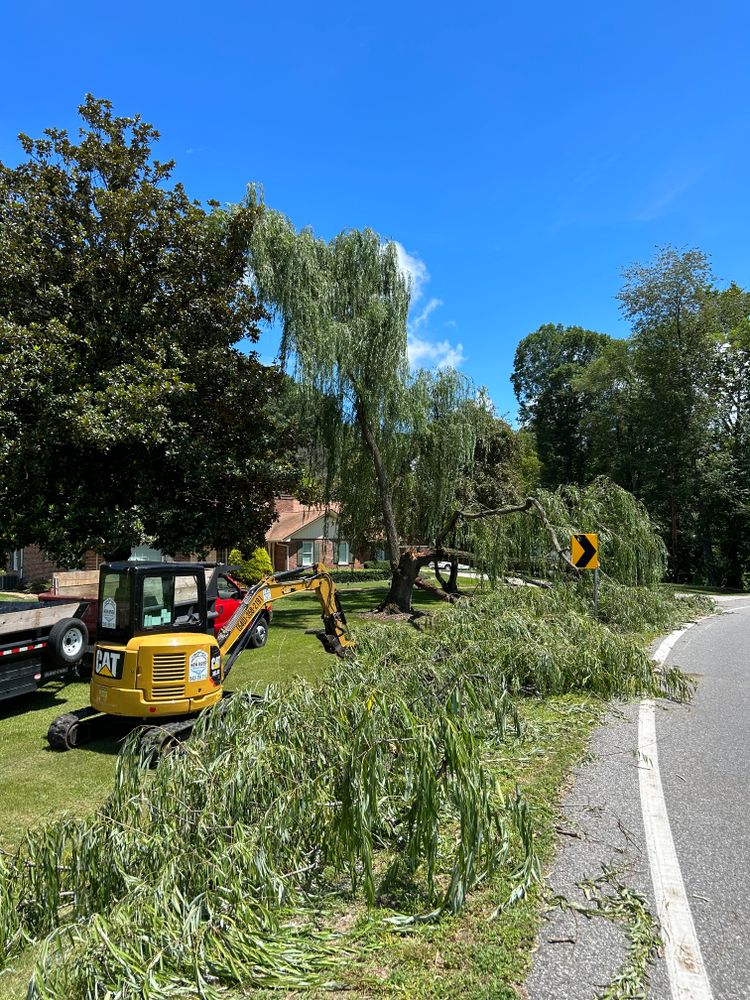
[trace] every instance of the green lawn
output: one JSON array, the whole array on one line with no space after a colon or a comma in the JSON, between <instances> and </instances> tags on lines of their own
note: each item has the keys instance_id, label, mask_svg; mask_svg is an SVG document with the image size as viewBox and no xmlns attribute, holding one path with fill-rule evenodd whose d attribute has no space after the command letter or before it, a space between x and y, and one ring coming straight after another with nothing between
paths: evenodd
<instances>
[{"instance_id":1,"label":"green lawn","mask_svg":"<svg viewBox=\"0 0 750 1000\"><path fill-rule=\"evenodd\" d=\"M88 705L88 684L80 681L69 683L54 682L34 694L0 703L0 848L12 848L29 827L68 810L79 814L97 807L103 800L112 781L119 742L113 739L90 744L74 752L62 753L50 750L46 741L46 730L58 714ZM314 594L292 595L277 603L267 645L263 649L248 651L239 656L227 682L227 689L250 688L260 692L270 683L283 683L298 673L313 681L319 676L329 656L314 636L305 634L305 629L321 627L319 606ZM344 609L355 623L358 615L373 608L386 589L385 583L344 585L340 587ZM431 595L417 591L414 604L422 608L444 606Z\"/></svg>"}]
</instances>

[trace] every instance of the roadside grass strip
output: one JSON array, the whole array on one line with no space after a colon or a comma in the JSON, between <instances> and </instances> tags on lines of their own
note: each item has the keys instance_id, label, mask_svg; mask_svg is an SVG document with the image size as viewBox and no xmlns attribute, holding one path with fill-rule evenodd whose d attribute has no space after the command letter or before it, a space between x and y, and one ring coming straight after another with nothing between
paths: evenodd
<instances>
[{"instance_id":1,"label":"roadside grass strip","mask_svg":"<svg viewBox=\"0 0 750 1000\"><path fill-rule=\"evenodd\" d=\"M262 703L238 692L224 715L204 713L184 750L164 758L156 769L131 738L117 758L113 789L102 807L90 816L69 815L27 833L16 853L0 857L0 953L11 959L39 941L28 998L67 1000L108 995L118 998L225 997L228 990L326 991L346 982L347 971L382 940L439 932L481 897L486 925L511 927L527 896L539 893L545 824L538 818L557 793L561 772L541 800L527 779L541 741L523 727L524 706L572 693L589 701L638 695L685 699L691 684L676 668L654 672L637 632L672 625L702 606L650 591L637 594L613 584L603 589L600 621L591 619L585 589L570 585L543 592L525 588L489 592L436 615L422 630L390 625L359 626L357 659L325 663L317 685L300 678L283 687L270 685ZM359 921L329 919L334 908L358 911L371 930L363 938ZM498 980L504 989L520 967L511 963Z\"/></svg>"}]
</instances>

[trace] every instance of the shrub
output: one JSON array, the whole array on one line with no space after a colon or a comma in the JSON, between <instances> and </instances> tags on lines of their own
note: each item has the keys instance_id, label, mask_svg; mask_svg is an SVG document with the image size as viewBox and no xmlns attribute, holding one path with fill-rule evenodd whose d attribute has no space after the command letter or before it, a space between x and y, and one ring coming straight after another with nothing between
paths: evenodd
<instances>
[{"instance_id":1,"label":"shrub","mask_svg":"<svg viewBox=\"0 0 750 1000\"><path fill-rule=\"evenodd\" d=\"M391 573L391 568L388 560L370 560L363 563L365 569L378 570L387 573L390 577Z\"/></svg>"},{"instance_id":2,"label":"shrub","mask_svg":"<svg viewBox=\"0 0 750 1000\"><path fill-rule=\"evenodd\" d=\"M273 572L273 568L270 558L266 549L262 547L256 547L249 558L245 558L241 550L237 549L232 549L229 555L229 564L239 566L238 575L241 581L251 585L255 584Z\"/></svg>"},{"instance_id":3,"label":"shrub","mask_svg":"<svg viewBox=\"0 0 750 1000\"><path fill-rule=\"evenodd\" d=\"M390 580L392 574L389 564L387 569L371 568L357 569L353 568L345 569L332 569L328 571L333 580L337 583L349 583Z\"/></svg>"}]
</instances>

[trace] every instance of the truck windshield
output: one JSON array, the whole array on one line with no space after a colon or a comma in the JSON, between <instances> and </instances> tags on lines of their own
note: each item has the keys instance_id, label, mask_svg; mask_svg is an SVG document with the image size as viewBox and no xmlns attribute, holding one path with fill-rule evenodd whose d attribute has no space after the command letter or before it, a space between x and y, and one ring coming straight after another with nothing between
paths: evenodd
<instances>
[{"instance_id":1,"label":"truck windshield","mask_svg":"<svg viewBox=\"0 0 750 1000\"><path fill-rule=\"evenodd\" d=\"M116 631L128 628L130 621L130 583L128 574L111 571L104 574L100 591L100 628Z\"/></svg>"}]
</instances>

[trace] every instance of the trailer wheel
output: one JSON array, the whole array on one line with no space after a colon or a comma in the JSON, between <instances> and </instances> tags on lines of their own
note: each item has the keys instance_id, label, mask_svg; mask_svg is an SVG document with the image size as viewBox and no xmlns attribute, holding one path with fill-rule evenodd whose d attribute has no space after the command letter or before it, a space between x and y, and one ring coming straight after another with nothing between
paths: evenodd
<instances>
[{"instance_id":1,"label":"trailer wheel","mask_svg":"<svg viewBox=\"0 0 750 1000\"><path fill-rule=\"evenodd\" d=\"M47 648L51 658L57 665L65 667L73 667L84 657L88 641L88 631L84 622L76 618L68 618L57 622L52 628L49 635Z\"/></svg>"},{"instance_id":2,"label":"trailer wheel","mask_svg":"<svg viewBox=\"0 0 750 1000\"><path fill-rule=\"evenodd\" d=\"M253 627L249 639L249 645L253 648L261 648L266 644L268 636L268 623L266 618L263 614Z\"/></svg>"}]
</instances>

